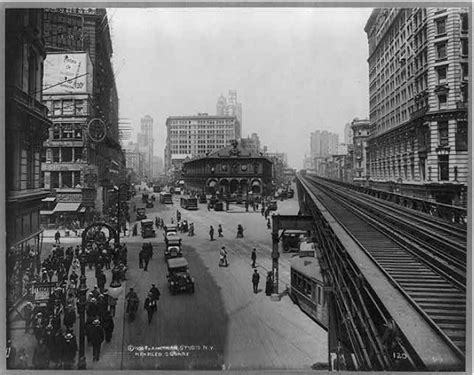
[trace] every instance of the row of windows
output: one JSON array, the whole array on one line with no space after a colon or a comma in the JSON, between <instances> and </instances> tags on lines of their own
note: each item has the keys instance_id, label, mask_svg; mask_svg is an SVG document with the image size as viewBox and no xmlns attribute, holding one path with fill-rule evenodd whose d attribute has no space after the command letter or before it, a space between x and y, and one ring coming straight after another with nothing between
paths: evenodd
<instances>
[{"instance_id":1,"label":"row of windows","mask_svg":"<svg viewBox=\"0 0 474 375\"><path fill-rule=\"evenodd\" d=\"M49 100L43 102L48 109L50 116L85 116L88 114L87 101L80 99L65 99L63 100Z\"/></svg>"},{"instance_id":2,"label":"row of windows","mask_svg":"<svg viewBox=\"0 0 474 375\"><path fill-rule=\"evenodd\" d=\"M79 123L55 123L53 126L53 139L57 140L62 139L68 139L72 140L74 139L79 140L83 140L83 124Z\"/></svg>"},{"instance_id":3,"label":"row of windows","mask_svg":"<svg viewBox=\"0 0 474 375\"><path fill-rule=\"evenodd\" d=\"M189 120L174 120L168 121L169 126L170 125L177 125L181 125L182 128L187 128L192 124L196 128L196 124L205 126L208 125L220 125L233 124L235 120L231 119L227 119L229 120L198 120L197 122Z\"/></svg>"},{"instance_id":4,"label":"row of windows","mask_svg":"<svg viewBox=\"0 0 474 375\"><path fill-rule=\"evenodd\" d=\"M81 171L61 171L59 172L50 172L50 180L51 188L74 188L81 185Z\"/></svg>"},{"instance_id":5,"label":"row of windows","mask_svg":"<svg viewBox=\"0 0 474 375\"><path fill-rule=\"evenodd\" d=\"M325 301L323 295L321 286L317 284L313 281L305 276L296 271L292 270L291 275L291 283L292 287L305 295L315 303L319 305L323 305Z\"/></svg>"},{"instance_id":6,"label":"row of windows","mask_svg":"<svg viewBox=\"0 0 474 375\"><path fill-rule=\"evenodd\" d=\"M52 147L51 149L47 150L47 154L46 159L47 161L58 162L81 162L83 159L83 147Z\"/></svg>"}]
</instances>

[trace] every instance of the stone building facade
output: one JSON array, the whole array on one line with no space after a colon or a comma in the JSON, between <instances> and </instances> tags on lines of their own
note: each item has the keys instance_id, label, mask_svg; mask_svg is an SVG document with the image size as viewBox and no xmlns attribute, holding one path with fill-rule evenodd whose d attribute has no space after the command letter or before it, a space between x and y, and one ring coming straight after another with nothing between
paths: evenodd
<instances>
[{"instance_id":1,"label":"stone building facade","mask_svg":"<svg viewBox=\"0 0 474 375\"><path fill-rule=\"evenodd\" d=\"M369 81L371 134L367 141L368 165L371 183L374 187L392 191L395 186L402 185L405 194L449 204L467 205L468 161L468 56L469 41L468 18L469 8L433 8L378 8L373 11L365 27L369 45Z\"/></svg>"},{"instance_id":2,"label":"stone building facade","mask_svg":"<svg viewBox=\"0 0 474 375\"><path fill-rule=\"evenodd\" d=\"M5 121L5 133L3 150L5 151L5 181L6 203L5 207L6 217L6 262L7 277L6 300L8 309L26 294L28 284L39 270L39 263L42 244L42 230L40 226L40 211L43 199L48 195L42 187L40 168L40 158L43 141L47 138L51 123L47 115L47 108L41 103L42 95L42 77L43 65L46 54L43 36L43 11L39 9L6 9L5 14Z\"/></svg>"},{"instance_id":3,"label":"stone building facade","mask_svg":"<svg viewBox=\"0 0 474 375\"><path fill-rule=\"evenodd\" d=\"M271 160L261 154L240 147L235 140L232 145L215 151L203 157L197 157L183 162L182 175L187 189L210 194L214 194L218 191L223 194L227 194L240 193L244 195L250 194L257 195L266 195L271 193L272 189L272 164Z\"/></svg>"}]
</instances>

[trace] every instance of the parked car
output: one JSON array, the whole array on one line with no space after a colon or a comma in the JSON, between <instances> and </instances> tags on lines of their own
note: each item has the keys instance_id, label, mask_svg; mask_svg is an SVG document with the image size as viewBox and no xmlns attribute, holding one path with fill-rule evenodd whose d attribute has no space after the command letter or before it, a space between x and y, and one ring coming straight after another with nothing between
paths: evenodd
<instances>
[{"instance_id":1,"label":"parked car","mask_svg":"<svg viewBox=\"0 0 474 375\"><path fill-rule=\"evenodd\" d=\"M194 293L195 287L194 278L191 277L189 270L189 266L187 260L183 257L178 257L176 258L172 258L167 260L168 270L168 274L167 276L169 289L172 294L183 291Z\"/></svg>"},{"instance_id":2,"label":"parked car","mask_svg":"<svg viewBox=\"0 0 474 375\"><path fill-rule=\"evenodd\" d=\"M141 221L141 234L142 238L153 237L157 236L156 235L156 233L154 229L154 224L153 220L149 219L147 219Z\"/></svg>"}]
</instances>

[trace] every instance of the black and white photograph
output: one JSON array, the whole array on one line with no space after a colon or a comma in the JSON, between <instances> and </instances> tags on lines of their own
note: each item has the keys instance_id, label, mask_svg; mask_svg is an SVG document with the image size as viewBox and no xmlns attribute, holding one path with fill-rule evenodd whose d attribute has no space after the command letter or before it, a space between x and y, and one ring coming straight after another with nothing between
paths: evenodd
<instances>
[{"instance_id":1,"label":"black and white photograph","mask_svg":"<svg viewBox=\"0 0 474 375\"><path fill-rule=\"evenodd\" d=\"M2 215L0 232L4 257L1 267L3 369L58 372L152 371L158 373L263 372L267 373L410 372L471 372L472 254L472 133L471 120L472 2L393 3L257 2L54 2L19 2L2 3L4 88L2 139Z\"/></svg>"}]
</instances>

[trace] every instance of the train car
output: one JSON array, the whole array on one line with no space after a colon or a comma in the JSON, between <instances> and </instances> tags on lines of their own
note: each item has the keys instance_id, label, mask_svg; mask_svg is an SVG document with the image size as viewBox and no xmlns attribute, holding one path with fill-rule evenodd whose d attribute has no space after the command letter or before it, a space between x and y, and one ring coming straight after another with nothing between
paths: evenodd
<instances>
[{"instance_id":1,"label":"train car","mask_svg":"<svg viewBox=\"0 0 474 375\"><path fill-rule=\"evenodd\" d=\"M160 203L165 204L173 204L172 197L171 193L163 192L161 192L160 195Z\"/></svg>"},{"instance_id":2,"label":"train car","mask_svg":"<svg viewBox=\"0 0 474 375\"><path fill-rule=\"evenodd\" d=\"M180 204L182 208L189 210L197 210L198 208L198 201L196 197L181 197Z\"/></svg>"},{"instance_id":3,"label":"train car","mask_svg":"<svg viewBox=\"0 0 474 375\"><path fill-rule=\"evenodd\" d=\"M313 256L308 256L308 252L304 252L304 256L295 257L291 262L290 271L290 297L300 308L304 312L326 330L328 329L328 321L327 302L324 293L324 284L317 258Z\"/></svg>"}]
</instances>

